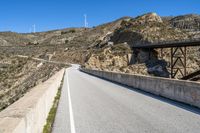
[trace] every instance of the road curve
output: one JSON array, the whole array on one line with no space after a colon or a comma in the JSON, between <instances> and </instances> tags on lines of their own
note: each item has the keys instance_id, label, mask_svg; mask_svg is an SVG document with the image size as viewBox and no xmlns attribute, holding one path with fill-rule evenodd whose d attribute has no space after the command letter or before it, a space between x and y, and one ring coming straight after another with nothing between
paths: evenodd
<instances>
[{"instance_id":1,"label":"road curve","mask_svg":"<svg viewBox=\"0 0 200 133\"><path fill-rule=\"evenodd\" d=\"M77 65L67 69L66 71L64 83L61 98L56 116L56 119L53 128L53 133L200 133L200 110L198 109L163 98L156 96L140 91L126 87L107 81L101 79L81 72L77 69Z\"/></svg>"}]
</instances>

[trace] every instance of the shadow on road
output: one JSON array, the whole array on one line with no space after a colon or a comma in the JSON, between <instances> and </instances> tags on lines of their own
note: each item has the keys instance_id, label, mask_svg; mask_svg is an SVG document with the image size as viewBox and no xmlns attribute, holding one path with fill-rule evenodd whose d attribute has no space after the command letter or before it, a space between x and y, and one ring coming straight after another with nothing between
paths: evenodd
<instances>
[{"instance_id":1,"label":"shadow on road","mask_svg":"<svg viewBox=\"0 0 200 133\"><path fill-rule=\"evenodd\" d=\"M200 115L200 109L196 107L192 106L191 105L176 101L160 96L147 92L144 91L140 89L128 87L124 85L118 84L117 82L117 84L126 88L132 91L142 94L146 96L149 96L150 97L161 101L172 105L183 109L199 115Z\"/></svg>"}]
</instances>

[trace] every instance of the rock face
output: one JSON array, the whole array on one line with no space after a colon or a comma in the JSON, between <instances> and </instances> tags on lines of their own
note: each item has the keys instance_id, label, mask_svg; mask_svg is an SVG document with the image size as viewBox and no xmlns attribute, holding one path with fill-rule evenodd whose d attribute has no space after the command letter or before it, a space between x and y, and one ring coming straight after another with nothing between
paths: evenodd
<instances>
[{"instance_id":1,"label":"rock face","mask_svg":"<svg viewBox=\"0 0 200 133\"><path fill-rule=\"evenodd\" d=\"M176 40L183 39L188 39L189 37L188 35L181 31L177 29L171 27L161 19L161 17L154 13L149 13L151 14L146 14L135 18L128 21L123 21L120 28L116 30L110 40L116 43L121 43L126 41L129 45L131 47L138 45L145 44L147 45L153 42L162 41ZM139 64L144 63L146 64L147 72L150 74L157 75L155 76L169 77L169 73L166 67L167 67L167 62L161 63L158 58L158 52L154 50L150 51L140 50L135 50L134 48L133 53L133 60L132 64ZM155 63L150 63L153 62ZM161 64L158 63L160 62Z\"/></svg>"},{"instance_id":2,"label":"rock face","mask_svg":"<svg viewBox=\"0 0 200 133\"><path fill-rule=\"evenodd\" d=\"M153 55L151 60L150 61L147 52L142 51L138 51L138 55L136 56L133 55L133 51L132 50L128 44L116 44L116 45L109 47L104 48L103 50L98 52L99 53L92 54L85 65L86 68L109 71L120 72L135 74L152 75L164 77L169 77L169 73L166 68L167 64L165 61L160 61L156 58Z\"/></svg>"},{"instance_id":3,"label":"rock face","mask_svg":"<svg viewBox=\"0 0 200 133\"><path fill-rule=\"evenodd\" d=\"M189 15L185 15L172 18L169 22L170 22L170 23L173 27L178 28L180 29L194 32L195 31L200 31L200 17L199 15L191 14Z\"/></svg>"},{"instance_id":4,"label":"rock face","mask_svg":"<svg viewBox=\"0 0 200 133\"><path fill-rule=\"evenodd\" d=\"M1 38L0 39L0 44L3 46L8 46L8 42L5 40Z\"/></svg>"},{"instance_id":5,"label":"rock face","mask_svg":"<svg viewBox=\"0 0 200 133\"><path fill-rule=\"evenodd\" d=\"M123 44L119 44L112 47L108 47L102 50L95 54L92 54L85 65L88 68L104 70L115 71L120 71L119 69L125 66L128 66L130 62L132 56L131 54L131 50L128 46Z\"/></svg>"},{"instance_id":6,"label":"rock face","mask_svg":"<svg viewBox=\"0 0 200 133\"><path fill-rule=\"evenodd\" d=\"M190 15L185 15L169 18L171 19L164 20L168 23L173 27L178 29L182 30L188 34L190 38L200 38L200 15L192 14L188 14Z\"/></svg>"},{"instance_id":7,"label":"rock face","mask_svg":"<svg viewBox=\"0 0 200 133\"><path fill-rule=\"evenodd\" d=\"M119 28L115 31L113 36L111 37L111 41L115 42L116 43L122 43L126 41L130 46L145 44L146 44L159 41L167 41L172 40L187 39L189 38L188 34L186 34L177 29L173 28L169 25L168 24L163 22L161 18L157 14L153 13L149 13L151 14L146 14L142 16L137 17L128 21L123 21L120 28Z\"/></svg>"},{"instance_id":8,"label":"rock face","mask_svg":"<svg viewBox=\"0 0 200 133\"><path fill-rule=\"evenodd\" d=\"M128 60L126 54L119 55L111 48L109 54L92 54L91 58L88 61L86 67L103 70L119 71L124 72L158 76L165 77L169 77L169 72L167 68L169 59L169 50L165 50L165 55L162 61L159 57L160 52L155 50L147 51L139 49L132 49L133 46L139 45L144 44L142 45L147 45L154 42L187 39L191 38L191 33L185 32L177 28L172 26L168 21L173 19L173 18L161 20L163 19L155 13L150 13L138 17L122 21L121 26L116 29L108 41L113 42L115 47L118 44L128 44L129 48L132 52L131 53L131 60ZM198 69L198 64L194 66ZM114 63L112 62L121 62L119 63ZM113 57L118 57L116 58Z\"/></svg>"},{"instance_id":9,"label":"rock face","mask_svg":"<svg viewBox=\"0 0 200 133\"><path fill-rule=\"evenodd\" d=\"M163 22L160 16L159 16L155 13L150 13L137 17L135 23L142 24L144 24L154 22L162 23Z\"/></svg>"}]
</instances>

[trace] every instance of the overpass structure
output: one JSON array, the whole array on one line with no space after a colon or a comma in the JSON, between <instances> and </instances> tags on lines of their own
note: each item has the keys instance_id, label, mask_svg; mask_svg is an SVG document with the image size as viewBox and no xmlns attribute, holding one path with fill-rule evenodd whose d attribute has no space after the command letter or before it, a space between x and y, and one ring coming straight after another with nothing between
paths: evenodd
<instances>
[{"instance_id":1,"label":"overpass structure","mask_svg":"<svg viewBox=\"0 0 200 133\"><path fill-rule=\"evenodd\" d=\"M187 48L190 47L195 47L200 46L200 39L196 39L190 40L189 39L187 40L170 41L158 42L146 44L142 44L134 46L133 45L133 49L145 49L149 51L149 59L150 57L150 51L153 49L161 49L161 57L163 57L163 49L170 48L171 50L171 59L170 64L171 74L171 78L175 78L179 71L184 78L187 74ZM180 62L181 65L177 66L178 62Z\"/></svg>"}]
</instances>

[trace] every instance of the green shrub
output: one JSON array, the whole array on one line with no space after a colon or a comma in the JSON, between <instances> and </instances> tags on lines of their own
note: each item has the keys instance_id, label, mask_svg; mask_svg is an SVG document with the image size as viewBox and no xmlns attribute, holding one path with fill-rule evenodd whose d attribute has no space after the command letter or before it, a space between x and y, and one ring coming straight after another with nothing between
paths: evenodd
<instances>
[{"instance_id":1,"label":"green shrub","mask_svg":"<svg viewBox=\"0 0 200 133\"><path fill-rule=\"evenodd\" d=\"M76 31L75 29L72 29L68 32L73 33L77 32Z\"/></svg>"}]
</instances>

